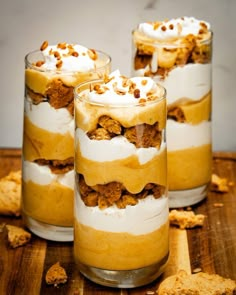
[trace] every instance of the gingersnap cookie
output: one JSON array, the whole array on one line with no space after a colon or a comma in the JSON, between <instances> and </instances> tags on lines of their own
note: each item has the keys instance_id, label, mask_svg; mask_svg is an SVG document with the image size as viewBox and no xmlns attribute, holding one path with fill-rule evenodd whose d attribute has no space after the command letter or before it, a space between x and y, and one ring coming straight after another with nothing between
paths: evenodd
<instances>
[{"instance_id":1,"label":"gingersnap cookie","mask_svg":"<svg viewBox=\"0 0 236 295\"><path fill-rule=\"evenodd\" d=\"M235 294L236 290L236 282L230 279L224 278L216 274L209 274L201 272L194 274L188 275L184 270L180 270L177 274L169 277L164 280L160 285L158 289L158 295L218 295L231 295Z\"/></svg>"},{"instance_id":2,"label":"gingersnap cookie","mask_svg":"<svg viewBox=\"0 0 236 295\"><path fill-rule=\"evenodd\" d=\"M169 214L169 220L171 225L175 225L179 227L180 229L193 228L199 226L203 226L205 217L203 214L196 214L192 211L176 210L171 210Z\"/></svg>"},{"instance_id":3,"label":"gingersnap cookie","mask_svg":"<svg viewBox=\"0 0 236 295\"><path fill-rule=\"evenodd\" d=\"M22 246L29 242L31 238L31 234L27 231L20 227L11 225L6 225L6 226L8 233L7 238L8 236L8 240L10 247L15 248Z\"/></svg>"},{"instance_id":4,"label":"gingersnap cookie","mask_svg":"<svg viewBox=\"0 0 236 295\"><path fill-rule=\"evenodd\" d=\"M46 274L46 283L51 285L52 283L55 287L56 286L59 284L63 284L67 282L67 275L65 269L61 266L59 262L53 264L48 270Z\"/></svg>"},{"instance_id":5,"label":"gingersnap cookie","mask_svg":"<svg viewBox=\"0 0 236 295\"><path fill-rule=\"evenodd\" d=\"M5 215L15 216L19 216L20 215L20 211L21 189L21 170L17 171L13 171L11 172L6 176L0 179L0 214Z\"/></svg>"},{"instance_id":6,"label":"gingersnap cookie","mask_svg":"<svg viewBox=\"0 0 236 295\"><path fill-rule=\"evenodd\" d=\"M211 181L211 191L222 193L225 193L229 191L228 182L229 181L225 178L220 177L216 174L212 174Z\"/></svg>"}]
</instances>

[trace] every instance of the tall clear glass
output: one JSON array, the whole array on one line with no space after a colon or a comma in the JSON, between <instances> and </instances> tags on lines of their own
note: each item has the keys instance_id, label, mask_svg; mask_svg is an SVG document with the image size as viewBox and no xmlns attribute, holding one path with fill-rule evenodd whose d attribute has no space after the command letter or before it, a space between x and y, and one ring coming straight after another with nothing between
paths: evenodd
<instances>
[{"instance_id":1,"label":"tall clear glass","mask_svg":"<svg viewBox=\"0 0 236 295\"><path fill-rule=\"evenodd\" d=\"M192 34L182 37L170 38L170 40L158 40L146 35L138 29L134 30L132 34L133 42L132 75L151 77L166 88L167 94L167 148L168 168L169 208L180 207L184 207L198 203L206 197L211 177L212 147L211 124L212 84L212 32L207 30L203 22L199 22L203 29L199 30L199 34L195 36ZM166 32L170 34L175 29L174 25L162 23L161 36ZM158 29L159 23L153 23L154 31Z\"/></svg>"},{"instance_id":2,"label":"tall clear glass","mask_svg":"<svg viewBox=\"0 0 236 295\"><path fill-rule=\"evenodd\" d=\"M62 241L73 241L73 213L74 191L74 93L74 86L81 82L97 78L101 78L104 74L108 74L110 70L111 58L105 53L96 51L97 57L95 62L96 66L96 70L83 71L54 69L42 69L41 64L44 59L41 51L35 51L28 54L25 58L25 88L24 111L23 150L23 161L22 168L23 176L22 199L22 208L24 220L27 226L32 232L41 237L49 240Z\"/></svg>"},{"instance_id":3,"label":"tall clear glass","mask_svg":"<svg viewBox=\"0 0 236 295\"><path fill-rule=\"evenodd\" d=\"M146 284L152 281L162 273L167 262L169 251L168 238L169 226L168 222L167 175L165 130L166 126L166 110L165 89L159 85L158 89L161 95L153 101L139 103L128 105L91 102L88 98L90 92L95 89L100 93L107 88L103 81L98 80L84 83L75 88L75 120L76 124L75 139L75 171L76 175L75 198L74 253L76 263L81 273L94 282L107 286L132 288ZM117 88L117 93L122 96L123 91ZM106 96L110 99L113 94Z\"/></svg>"}]
</instances>

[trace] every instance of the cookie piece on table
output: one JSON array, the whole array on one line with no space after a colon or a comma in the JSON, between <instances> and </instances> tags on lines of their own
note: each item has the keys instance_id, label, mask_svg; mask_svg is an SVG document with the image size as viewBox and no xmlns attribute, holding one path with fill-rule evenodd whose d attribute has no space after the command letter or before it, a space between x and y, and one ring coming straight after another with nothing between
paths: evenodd
<instances>
[{"instance_id":1,"label":"cookie piece on table","mask_svg":"<svg viewBox=\"0 0 236 295\"><path fill-rule=\"evenodd\" d=\"M169 277L164 280L160 285L157 292L158 295L224 295L234 295L236 291L236 282L233 280L224 278L216 274L209 274L202 272L195 274L187 274L184 270L180 270L177 274Z\"/></svg>"},{"instance_id":2,"label":"cookie piece on table","mask_svg":"<svg viewBox=\"0 0 236 295\"><path fill-rule=\"evenodd\" d=\"M19 216L20 216L20 212L21 190L21 170L17 171L13 171L11 172L6 176L0 179L0 215Z\"/></svg>"},{"instance_id":3,"label":"cookie piece on table","mask_svg":"<svg viewBox=\"0 0 236 295\"><path fill-rule=\"evenodd\" d=\"M228 182L226 178L222 178L215 174L212 174L211 181L211 191L222 193L225 193L229 191Z\"/></svg>"},{"instance_id":4,"label":"cookie piece on table","mask_svg":"<svg viewBox=\"0 0 236 295\"><path fill-rule=\"evenodd\" d=\"M192 211L187 211L179 210L173 209L175 210L171 210L169 214L169 220L171 225L175 225L179 227L180 229L193 228L199 226L203 226L205 217L203 214L196 214Z\"/></svg>"},{"instance_id":5,"label":"cookie piece on table","mask_svg":"<svg viewBox=\"0 0 236 295\"><path fill-rule=\"evenodd\" d=\"M63 284L67 282L67 275L65 269L61 266L59 262L53 264L48 270L46 274L46 283L50 285L52 284L55 286L57 286L59 284Z\"/></svg>"},{"instance_id":6,"label":"cookie piece on table","mask_svg":"<svg viewBox=\"0 0 236 295\"><path fill-rule=\"evenodd\" d=\"M31 234L27 231L20 227L12 225L8 225L7 223L6 228L8 232L7 234L8 240L10 247L15 248L22 246L29 242L31 238Z\"/></svg>"}]
</instances>

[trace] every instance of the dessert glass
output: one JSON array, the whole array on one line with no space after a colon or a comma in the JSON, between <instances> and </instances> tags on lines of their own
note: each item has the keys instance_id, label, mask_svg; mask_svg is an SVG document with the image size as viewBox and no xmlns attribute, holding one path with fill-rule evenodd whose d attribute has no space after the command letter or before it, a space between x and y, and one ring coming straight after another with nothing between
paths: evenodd
<instances>
[{"instance_id":1,"label":"dessert glass","mask_svg":"<svg viewBox=\"0 0 236 295\"><path fill-rule=\"evenodd\" d=\"M50 49L45 41L40 50L29 53L25 59L25 89L24 112L23 149L23 155L22 172L23 176L22 193L22 206L23 216L26 226L35 234L45 239L59 241L73 241L74 171L74 86L81 82L101 77L110 70L111 59L108 55L102 52L88 49L79 45L74 46L64 43L60 43ZM48 47L48 55L44 56L43 51Z\"/></svg>"},{"instance_id":2,"label":"dessert glass","mask_svg":"<svg viewBox=\"0 0 236 295\"><path fill-rule=\"evenodd\" d=\"M212 33L209 28L209 24L191 17L186 17L162 22L144 23L132 32L133 43L132 74L138 76L149 76L166 88L167 94L167 142L169 205L170 208L179 207L184 207L198 203L206 197L211 177L212 146L211 141L211 107L212 85L211 77L212 75L211 63L212 51Z\"/></svg>"},{"instance_id":3,"label":"dessert glass","mask_svg":"<svg viewBox=\"0 0 236 295\"><path fill-rule=\"evenodd\" d=\"M92 281L106 286L131 288L143 285L152 281L162 273L167 262L169 250L168 239L169 226L168 217L166 145L165 139L166 113L165 89L157 84L150 78L125 78L116 71L103 80L92 81L81 84L75 88L75 195L74 255L79 271Z\"/></svg>"}]
</instances>

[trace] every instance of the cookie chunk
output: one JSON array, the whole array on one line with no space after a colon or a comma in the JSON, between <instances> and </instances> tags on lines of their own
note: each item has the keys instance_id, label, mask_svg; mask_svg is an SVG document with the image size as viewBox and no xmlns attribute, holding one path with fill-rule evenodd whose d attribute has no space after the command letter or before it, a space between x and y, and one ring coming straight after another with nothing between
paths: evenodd
<instances>
[{"instance_id":1,"label":"cookie chunk","mask_svg":"<svg viewBox=\"0 0 236 295\"><path fill-rule=\"evenodd\" d=\"M6 225L6 226L8 233L8 240L10 247L15 248L22 246L29 242L31 238L31 234L27 231L20 227L11 225Z\"/></svg>"},{"instance_id":2,"label":"cookie chunk","mask_svg":"<svg viewBox=\"0 0 236 295\"><path fill-rule=\"evenodd\" d=\"M95 129L87 133L88 137L93 140L109 140L116 136L123 135L130 142L134 144L137 148L142 147L146 148L151 147L155 147L159 148L161 144L162 138L162 133L159 127L158 121L152 125L146 124L142 124L127 128L123 126L116 120L108 116L104 115L99 118L98 123ZM149 99L152 100L151 92Z\"/></svg>"},{"instance_id":3,"label":"cookie chunk","mask_svg":"<svg viewBox=\"0 0 236 295\"><path fill-rule=\"evenodd\" d=\"M86 206L93 207L98 206L101 210L109 207L115 205L119 208L122 209L126 208L127 204L133 206L137 204L139 200L146 198L148 195L152 195L156 199L160 198L164 193L166 188L164 186L152 183L148 183L143 189L142 191L136 194L132 194L126 190L122 184L118 182L111 182L103 185L99 184L92 186L87 185L84 178L81 173L78 178L79 188L81 198Z\"/></svg>"},{"instance_id":4,"label":"cookie chunk","mask_svg":"<svg viewBox=\"0 0 236 295\"><path fill-rule=\"evenodd\" d=\"M180 229L191 228L197 227L198 226L202 226L204 222L205 216L201 214L196 214L192 211L185 211L175 210L171 210L169 214L169 220L171 225L175 225L179 226Z\"/></svg>"},{"instance_id":5,"label":"cookie chunk","mask_svg":"<svg viewBox=\"0 0 236 295\"><path fill-rule=\"evenodd\" d=\"M71 157L64 160L52 160L38 159L34 161L36 163L40 165L47 165L54 174L63 174L68 172L72 170L73 170L74 166L74 159L75 158Z\"/></svg>"},{"instance_id":6,"label":"cookie chunk","mask_svg":"<svg viewBox=\"0 0 236 295\"><path fill-rule=\"evenodd\" d=\"M57 263L53 264L48 270L46 274L46 283L51 285L52 284L56 286L59 284L63 284L67 282L67 278L68 278L65 270L60 264L58 261Z\"/></svg>"},{"instance_id":7,"label":"cookie chunk","mask_svg":"<svg viewBox=\"0 0 236 295\"><path fill-rule=\"evenodd\" d=\"M221 193L225 193L229 191L229 189L228 185L227 180L226 178L222 178L215 174L212 174L211 183L211 191L219 192Z\"/></svg>"},{"instance_id":8,"label":"cookie chunk","mask_svg":"<svg viewBox=\"0 0 236 295\"><path fill-rule=\"evenodd\" d=\"M174 107L169 107L168 110L167 117L168 119L172 119L178 122L184 123L186 120L185 115L183 111L180 107L176 106Z\"/></svg>"},{"instance_id":9,"label":"cookie chunk","mask_svg":"<svg viewBox=\"0 0 236 295\"><path fill-rule=\"evenodd\" d=\"M230 279L224 278L216 274L209 274L201 272L200 273L188 275L184 270L180 270L177 274L169 277L164 280L160 285L158 289L158 295L224 295L234 295L236 291L236 282Z\"/></svg>"},{"instance_id":10,"label":"cookie chunk","mask_svg":"<svg viewBox=\"0 0 236 295\"><path fill-rule=\"evenodd\" d=\"M132 127L126 129L124 133L124 136L132 143L138 148L142 147L146 148L151 147L155 147L159 148L161 144L162 138L161 132L158 127L158 122L153 125L143 124L142 124ZM139 135L141 134L142 136Z\"/></svg>"},{"instance_id":11,"label":"cookie chunk","mask_svg":"<svg viewBox=\"0 0 236 295\"><path fill-rule=\"evenodd\" d=\"M19 216L20 214L20 210L21 188L21 172L20 170L18 171L10 172L8 175L0 179L0 214L5 215L15 216Z\"/></svg>"},{"instance_id":12,"label":"cookie chunk","mask_svg":"<svg viewBox=\"0 0 236 295\"><path fill-rule=\"evenodd\" d=\"M116 134L117 135L121 134L122 129L121 125L118 121L113 119L108 116L105 115L100 117L98 122L100 126L101 126L110 133Z\"/></svg>"}]
</instances>

